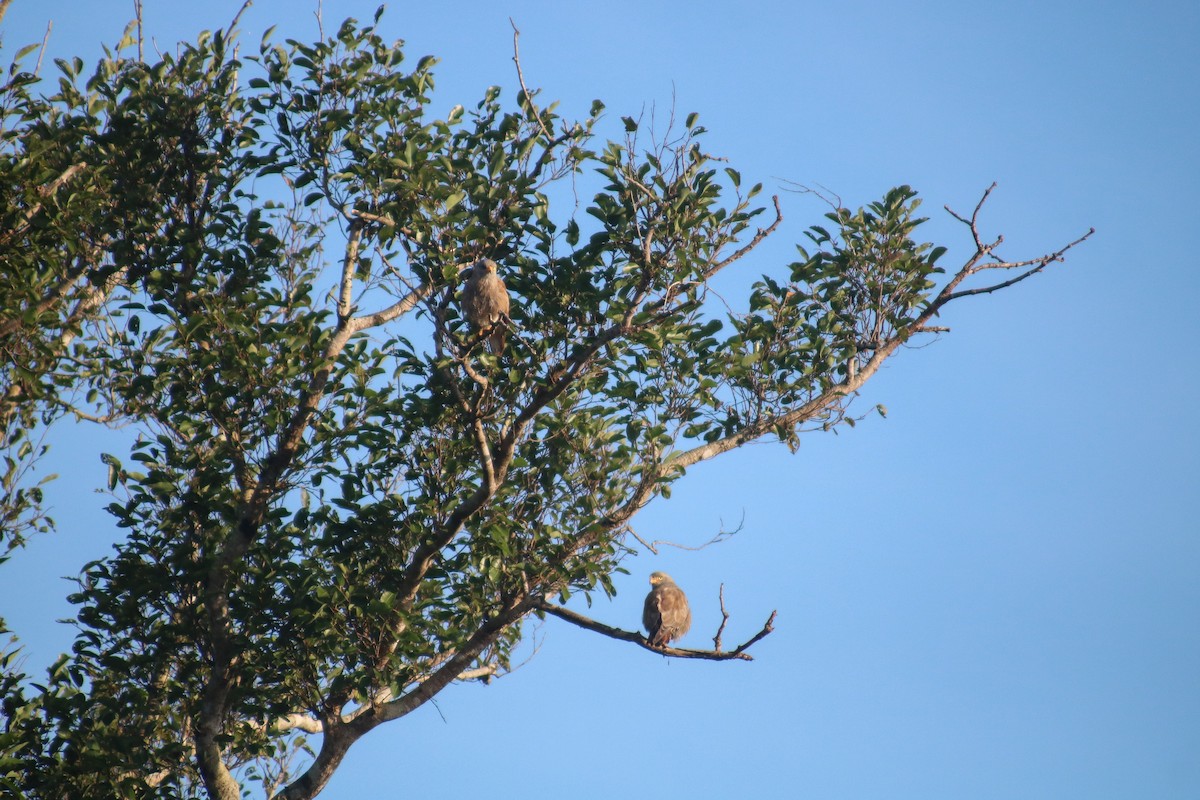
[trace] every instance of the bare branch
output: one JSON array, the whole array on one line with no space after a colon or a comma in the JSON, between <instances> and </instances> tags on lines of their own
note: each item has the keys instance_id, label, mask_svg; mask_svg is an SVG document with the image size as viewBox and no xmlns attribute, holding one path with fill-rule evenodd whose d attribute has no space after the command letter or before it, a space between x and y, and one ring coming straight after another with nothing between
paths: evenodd
<instances>
[{"instance_id":1,"label":"bare branch","mask_svg":"<svg viewBox=\"0 0 1200 800\"><path fill-rule=\"evenodd\" d=\"M498 487L495 463L492 457L485 427L482 418L476 416L473 426L479 458L485 481L485 486L490 494L494 494Z\"/></svg>"},{"instance_id":2,"label":"bare branch","mask_svg":"<svg viewBox=\"0 0 1200 800\"><path fill-rule=\"evenodd\" d=\"M646 540L637 534L636 530L629 526L627 529L629 534L633 536L634 538L651 552L657 555L658 551L655 546L657 542L653 543Z\"/></svg>"},{"instance_id":3,"label":"bare branch","mask_svg":"<svg viewBox=\"0 0 1200 800\"><path fill-rule=\"evenodd\" d=\"M1088 239L1095 233L1095 228L1090 228L1087 232L1075 240L1056 251L1036 259L1017 262L1002 262L976 267L967 266L961 271L947 288L951 289L969 275L974 274L984 269L1013 269L1033 265L1030 269L1013 278L993 285L957 291L943 292L934 303L938 307L962 297L991 293L1018 283L1040 272L1051 263L1063 261L1066 252Z\"/></svg>"},{"instance_id":4,"label":"bare branch","mask_svg":"<svg viewBox=\"0 0 1200 800\"><path fill-rule=\"evenodd\" d=\"M51 33L53 24L52 20L47 22L47 26L39 52L38 59L35 66L34 73L36 75L40 75L40 69L47 46L49 37Z\"/></svg>"},{"instance_id":5,"label":"bare branch","mask_svg":"<svg viewBox=\"0 0 1200 800\"><path fill-rule=\"evenodd\" d=\"M253 0L246 0L232 19L226 30L226 38L232 38L233 32L245 11L252 5Z\"/></svg>"},{"instance_id":6,"label":"bare branch","mask_svg":"<svg viewBox=\"0 0 1200 800\"><path fill-rule=\"evenodd\" d=\"M349 333L356 333L368 328L377 327L392 321L409 312L415 308L419 302L428 297L432 292L432 286L425 284L417 287L404 297L392 305L377 312L353 318L348 325Z\"/></svg>"},{"instance_id":7,"label":"bare branch","mask_svg":"<svg viewBox=\"0 0 1200 800\"><path fill-rule=\"evenodd\" d=\"M773 610L761 630L748 640L737 647L732 652L733 655L737 655L741 657L746 657L744 651L774 631L774 622L777 616L777 610Z\"/></svg>"},{"instance_id":8,"label":"bare branch","mask_svg":"<svg viewBox=\"0 0 1200 800\"><path fill-rule=\"evenodd\" d=\"M997 182L993 182L985 191L978 202L969 220L955 212L948 206L944 206L945 210L949 213L956 219L970 227L973 232L977 232L977 226L978 216L983 206L992 192L997 186ZM976 235L976 242L978 246L980 240Z\"/></svg>"}]
</instances>

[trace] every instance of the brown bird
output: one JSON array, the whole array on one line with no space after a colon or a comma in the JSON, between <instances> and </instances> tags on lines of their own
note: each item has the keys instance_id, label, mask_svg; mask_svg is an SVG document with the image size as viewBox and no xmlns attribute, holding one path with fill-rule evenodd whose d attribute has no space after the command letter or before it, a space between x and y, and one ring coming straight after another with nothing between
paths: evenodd
<instances>
[{"instance_id":1,"label":"brown bird","mask_svg":"<svg viewBox=\"0 0 1200 800\"><path fill-rule=\"evenodd\" d=\"M464 315L469 323L477 329L488 334L490 351L498 355L503 352L505 345L505 324L508 320L510 305L509 297L503 280L498 276L496 262L484 257L475 262L462 292L461 303Z\"/></svg>"},{"instance_id":2,"label":"brown bird","mask_svg":"<svg viewBox=\"0 0 1200 800\"><path fill-rule=\"evenodd\" d=\"M687 633L691 623L691 614L685 594L666 573L657 571L650 574L649 581L653 588L646 597L643 613L643 624L649 633L648 642L654 647L663 647Z\"/></svg>"}]
</instances>

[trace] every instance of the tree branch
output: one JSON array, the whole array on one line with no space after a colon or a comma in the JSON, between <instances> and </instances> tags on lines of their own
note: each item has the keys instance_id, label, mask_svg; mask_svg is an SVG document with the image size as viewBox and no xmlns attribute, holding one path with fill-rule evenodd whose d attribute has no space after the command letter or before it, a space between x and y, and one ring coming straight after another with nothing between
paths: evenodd
<instances>
[{"instance_id":1,"label":"tree branch","mask_svg":"<svg viewBox=\"0 0 1200 800\"><path fill-rule=\"evenodd\" d=\"M1036 259L1017 262L999 262L975 267L965 274L974 274L984 269L1016 269L1033 264L1032 268L1011 279L993 285L952 292L939 297L937 302L940 306L963 297L991 293L1018 283L1042 271L1051 263L1063 261L1067 251L1086 240L1095 233L1095 228L1090 228L1086 233L1059 250Z\"/></svg>"},{"instance_id":2,"label":"tree branch","mask_svg":"<svg viewBox=\"0 0 1200 800\"><path fill-rule=\"evenodd\" d=\"M293 730L300 730L312 734L324 734L325 726L320 719L309 714L293 713L277 719L268 726L272 732L283 733ZM371 703L342 716L341 723L348 724L364 713L368 713L371 707L384 704L393 700L394 696L390 688L385 688L372 696ZM464 670L453 679L460 681L486 680L498 673L500 668L495 662L478 667ZM267 725L255 726L261 730L265 730ZM450 654L447 659L454 655Z\"/></svg>"},{"instance_id":3,"label":"tree branch","mask_svg":"<svg viewBox=\"0 0 1200 800\"><path fill-rule=\"evenodd\" d=\"M774 221L767 228L759 228L753 238L744 246L725 259L717 263L704 272L705 279L710 278L725 267L741 258L754 249L781 224L783 218L778 195L774 195L772 199L776 214Z\"/></svg>"},{"instance_id":4,"label":"tree branch","mask_svg":"<svg viewBox=\"0 0 1200 800\"><path fill-rule=\"evenodd\" d=\"M350 317L348 284L353 267L352 253L357 253L357 240L352 233L352 241L347 251L338 303L338 323L308 386L300 395L296 410L279 436L255 486L246 491L245 503L238 522L223 541L206 576L205 604L208 611L212 644L212 670L202 695L201 708L196 727L197 760L206 786L217 800L237 800L240 790L221 757L221 749L218 742L233 680L232 672L236 657L230 635L229 591L237 563L243 558L258 531L269 504L299 450L304 434L322 398L338 357L353 336L364 329L383 324L410 310L432 290L428 285L422 286L383 311L359 317Z\"/></svg>"},{"instance_id":5,"label":"tree branch","mask_svg":"<svg viewBox=\"0 0 1200 800\"><path fill-rule=\"evenodd\" d=\"M48 198L78 173L89 166L86 161L71 165L67 168L56 178L38 189L37 193L42 200L37 201L22 214L20 220L13 228L0 234L0 243L8 241L24 233L33 219L43 208L43 200Z\"/></svg>"},{"instance_id":6,"label":"tree branch","mask_svg":"<svg viewBox=\"0 0 1200 800\"><path fill-rule=\"evenodd\" d=\"M616 639L629 642L659 654L681 658L720 661L729 660L754 660L744 651L773 631L777 611L773 611L761 630L751 638L731 651L708 650L668 647L653 647L641 633L628 631L599 622L562 606L548 602L543 598L537 602L536 609L556 616L579 627Z\"/></svg>"},{"instance_id":7,"label":"tree branch","mask_svg":"<svg viewBox=\"0 0 1200 800\"><path fill-rule=\"evenodd\" d=\"M943 206L951 216L969 227L976 248L975 252L942 290L918 320L918 326L923 325L946 304L962 297L991 293L1018 283L1040 272L1050 263L1064 260L1065 253L1094 234L1095 229L1091 228L1082 236L1057 251L1035 259L1007 263L993 254L994 249L1005 240L1002 235L990 243L985 243L979 231L978 218L983 206L997 185L994 181L983 194L974 209L969 219L959 214L948 206ZM990 286L958 291L957 287L969 277L985 269L1019 269L1033 267L1014 278ZM994 264L979 264L986 255L996 260Z\"/></svg>"},{"instance_id":8,"label":"tree branch","mask_svg":"<svg viewBox=\"0 0 1200 800\"><path fill-rule=\"evenodd\" d=\"M338 313L339 321L344 322L350 318L352 309L353 274L357 263L357 256L362 234L362 224L356 221L350 224L350 235L346 246L338 302Z\"/></svg>"},{"instance_id":9,"label":"tree branch","mask_svg":"<svg viewBox=\"0 0 1200 800\"><path fill-rule=\"evenodd\" d=\"M798 407L784 413L770 416L749 424L725 437L672 455L666 461L667 467L686 468L702 461L708 460L773 432L780 427L791 428L818 415L831 406L857 391L876 373L882 364L904 341L904 337L896 336L881 344L869 360L843 382L835 385Z\"/></svg>"}]
</instances>

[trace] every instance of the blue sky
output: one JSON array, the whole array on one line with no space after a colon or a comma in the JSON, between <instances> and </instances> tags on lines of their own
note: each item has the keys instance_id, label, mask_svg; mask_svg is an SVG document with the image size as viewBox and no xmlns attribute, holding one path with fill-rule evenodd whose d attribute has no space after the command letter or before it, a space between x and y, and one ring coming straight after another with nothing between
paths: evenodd
<instances>
[{"instance_id":1,"label":"blue sky","mask_svg":"<svg viewBox=\"0 0 1200 800\"><path fill-rule=\"evenodd\" d=\"M535 631L540 650L524 667L490 687L455 686L412 716L379 729L357 745L323 797L571 797L1060 798L1200 797L1200 527L1192 513L1200 486L1197 415L1200 272L1193 197L1200 186L1200 6L1192 2L1118 2L546 3L493 2L393 3L383 21L385 35L408 40L409 55L439 55L437 102L473 104L490 83L514 87L510 15L520 28L524 76L571 116L604 99L611 135L620 136L620 116L654 108L700 112L710 149L772 192L786 180L827 187L852 207L872 201L896 184L911 183L926 200L924 238L951 247L941 264L951 268L967 256L970 238L940 207L969 211L992 180L1000 184L983 214L985 234L1005 234L1007 258L1033 257L1097 228L1066 264L1006 292L954 304L942 320L954 330L926 348L904 351L867 386L862 404L885 403L890 413L839 435L808 435L795 456L779 445L755 445L699 468L634 521L642 536L697 544L744 519L742 531L723 545L632 560L615 602L598 601L592 615L634 628L649 571L665 568L689 592L697 621L685 644L704 647L718 624L717 591L722 582L732 617L725 642L749 636L778 608L777 631L757 646L750 664L671 661L550 619ZM65 576L107 552L117 533L102 511L100 449L120 447L121 434L63 426L54 432L52 501L61 527L0 568L0 611L25 644L34 672L70 645ZM50 55L95 57L132 15L132 1L16 0L2 24L6 56L41 38L51 19ZM227 22L241 3L145 1L146 27L161 48ZM793 245L825 209L813 198L784 193L785 228L740 267L746 280L793 260ZM272 24L285 36L312 38L314 3L256 0L241 25L250 46ZM325 1L327 29L349 15L368 20L376 3Z\"/></svg>"}]
</instances>

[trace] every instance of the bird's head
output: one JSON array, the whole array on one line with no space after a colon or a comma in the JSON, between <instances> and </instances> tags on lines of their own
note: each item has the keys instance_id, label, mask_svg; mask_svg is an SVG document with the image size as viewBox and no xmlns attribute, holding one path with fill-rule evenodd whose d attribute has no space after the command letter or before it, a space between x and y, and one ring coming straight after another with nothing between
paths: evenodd
<instances>
[{"instance_id":1,"label":"bird's head","mask_svg":"<svg viewBox=\"0 0 1200 800\"><path fill-rule=\"evenodd\" d=\"M659 571L655 571L649 575L649 583L653 586L657 586L666 583L672 583L673 581L667 573Z\"/></svg>"},{"instance_id":2,"label":"bird's head","mask_svg":"<svg viewBox=\"0 0 1200 800\"><path fill-rule=\"evenodd\" d=\"M474 269L476 273L480 275L488 273L496 273L498 268L496 262L488 258L482 258L475 262Z\"/></svg>"}]
</instances>

